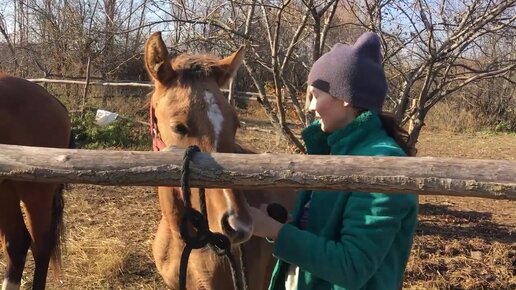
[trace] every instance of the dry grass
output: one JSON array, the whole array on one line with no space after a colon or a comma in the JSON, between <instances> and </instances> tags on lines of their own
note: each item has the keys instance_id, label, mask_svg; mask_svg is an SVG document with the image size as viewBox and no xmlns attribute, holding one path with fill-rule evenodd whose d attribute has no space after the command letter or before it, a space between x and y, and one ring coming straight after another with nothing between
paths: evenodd
<instances>
[{"instance_id":1,"label":"dry grass","mask_svg":"<svg viewBox=\"0 0 516 290\"><path fill-rule=\"evenodd\" d=\"M77 236L67 239L68 249L67 253L69 257L77 257L73 259L67 259L67 267L73 271L66 272L71 277L79 278L86 276L94 276L98 278L92 286L102 286L108 281L115 278L118 274L123 273L124 267L124 262L128 255L127 245L118 238L105 238L103 233L98 228L91 231L83 237Z\"/></svg>"},{"instance_id":2,"label":"dry grass","mask_svg":"<svg viewBox=\"0 0 516 290\"><path fill-rule=\"evenodd\" d=\"M484 124L482 124L481 120L471 112L460 108L454 108L448 103L441 102L431 109L428 114L425 121L426 127L427 130L453 132L475 132L480 130Z\"/></svg>"},{"instance_id":3,"label":"dry grass","mask_svg":"<svg viewBox=\"0 0 516 290\"><path fill-rule=\"evenodd\" d=\"M420 203L420 219L414 246L406 274L405 289L513 289L516 285L515 266L516 262L514 236L516 228L516 219L512 214L515 208L514 203L510 204L504 201L487 201L479 199L469 199L445 197L422 197Z\"/></svg>"},{"instance_id":4,"label":"dry grass","mask_svg":"<svg viewBox=\"0 0 516 290\"><path fill-rule=\"evenodd\" d=\"M165 287L155 269L150 249L151 243L160 216L155 189L148 187L112 187L88 185L72 185L66 192L66 209L65 220L67 228L66 242L63 258L63 273L59 280L49 276L47 289L164 289ZM30 283L33 267L32 257L29 258L22 289L30 289ZM5 265L3 263L0 268L4 270Z\"/></svg>"},{"instance_id":5,"label":"dry grass","mask_svg":"<svg viewBox=\"0 0 516 290\"><path fill-rule=\"evenodd\" d=\"M64 272L60 280L49 278L49 289L161 289L165 288L152 260L151 244L160 216L155 188L145 187L107 187L87 185L73 185L66 192L66 221L67 229L66 248L63 260ZM516 202L481 199L432 196L421 196L420 222L405 280L404 289L516 289ZM516 135L455 134L424 131L419 144L419 156L449 156L467 158L516 159ZM237 139L244 145L255 148L260 151L287 152L284 142L278 141L274 134L261 131L248 130L240 132ZM263 122L254 121L245 115L248 127L265 126ZM23 280L30 281L33 264L31 260ZM4 259L0 259L0 273L5 269ZM30 288L30 282L25 282L23 289Z\"/></svg>"},{"instance_id":6,"label":"dry grass","mask_svg":"<svg viewBox=\"0 0 516 290\"><path fill-rule=\"evenodd\" d=\"M516 203L512 201L436 196L420 196L420 205L419 223L403 289L516 289ZM489 135L478 133L461 134L441 132L424 131L418 144L418 156L425 156L516 160L516 136L507 134Z\"/></svg>"}]
</instances>

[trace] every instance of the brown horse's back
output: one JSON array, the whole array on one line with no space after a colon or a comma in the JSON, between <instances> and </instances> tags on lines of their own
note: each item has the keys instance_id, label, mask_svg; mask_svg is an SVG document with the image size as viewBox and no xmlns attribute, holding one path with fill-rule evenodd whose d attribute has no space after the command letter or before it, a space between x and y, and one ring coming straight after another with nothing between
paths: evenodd
<instances>
[{"instance_id":1,"label":"brown horse's back","mask_svg":"<svg viewBox=\"0 0 516 290\"><path fill-rule=\"evenodd\" d=\"M63 205L62 184L28 182L9 180L0 180L0 236L6 252L7 266L4 280L2 284L2 289L19 289L27 252L31 247L35 263L33 289L45 289L49 261L53 263L58 274L60 269L60 241L62 237ZM29 81L0 73L0 143L6 144L45 147L66 148L70 146L71 134L71 123L66 108L53 96L40 86Z\"/></svg>"},{"instance_id":2,"label":"brown horse's back","mask_svg":"<svg viewBox=\"0 0 516 290\"><path fill-rule=\"evenodd\" d=\"M51 95L42 87L27 80L14 77L3 74L0 74L0 143L5 144L65 148L69 147L71 126L66 108L55 98Z\"/></svg>"}]
</instances>

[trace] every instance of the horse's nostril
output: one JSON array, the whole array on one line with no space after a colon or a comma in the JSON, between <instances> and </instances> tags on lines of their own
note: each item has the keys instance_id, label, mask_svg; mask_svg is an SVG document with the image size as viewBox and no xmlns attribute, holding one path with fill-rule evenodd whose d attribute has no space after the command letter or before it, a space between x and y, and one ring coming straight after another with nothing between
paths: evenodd
<instances>
[{"instance_id":1,"label":"horse's nostril","mask_svg":"<svg viewBox=\"0 0 516 290\"><path fill-rule=\"evenodd\" d=\"M234 242L243 242L250 238L252 231L252 223L247 223L243 221L236 215L228 213L225 213L221 220L221 224L223 232Z\"/></svg>"}]
</instances>

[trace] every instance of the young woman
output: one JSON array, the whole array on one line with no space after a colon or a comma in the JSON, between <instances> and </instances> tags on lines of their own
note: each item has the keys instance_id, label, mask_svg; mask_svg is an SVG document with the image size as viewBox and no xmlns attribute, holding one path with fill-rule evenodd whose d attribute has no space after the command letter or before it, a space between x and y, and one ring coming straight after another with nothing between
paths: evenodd
<instances>
[{"instance_id":1,"label":"young woman","mask_svg":"<svg viewBox=\"0 0 516 290\"><path fill-rule=\"evenodd\" d=\"M274 254L278 259L270 284L270 290L321 289L362 289L395 290L401 287L403 275L409 256L417 221L417 196L409 194L387 194L376 192L363 193L357 192L304 191L299 194L297 202L292 214L293 222L282 224L269 217L263 209L252 208L255 235L270 238L274 243ZM411 155L406 144L407 134L389 117L381 112L387 89L387 85L380 55L380 41L375 33L365 33L352 45L337 44L327 53L315 62L309 74L308 83L312 96L310 110L315 111L318 120L303 130L302 135L308 154L329 155L383 156L402 156Z\"/></svg>"}]
</instances>

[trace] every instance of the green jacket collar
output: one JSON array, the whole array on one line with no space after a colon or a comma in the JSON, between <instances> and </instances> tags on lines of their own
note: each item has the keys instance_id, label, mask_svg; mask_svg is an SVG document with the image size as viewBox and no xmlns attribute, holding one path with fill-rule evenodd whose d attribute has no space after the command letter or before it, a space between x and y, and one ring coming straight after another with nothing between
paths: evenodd
<instances>
[{"instance_id":1,"label":"green jacket collar","mask_svg":"<svg viewBox=\"0 0 516 290\"><path fill-rule=\"evenodd\" d=\"M308 154L335 154L344 155L349 153L356 146L364 142L368 135L382 128L382 123L377 113L370 111L366 111L359 115L348 125L332 133L326 133L321 130L319 121L316 121L302 131L302 136L306 146Z\"/></svg>"},{"instance_id":2,"label":"green jacket collar","mask_svg":"<svg viewBox=\"0 0 516 290\"><path fill-rule=\"evenodd\" d=\"M345 127L333 132L327 139L328 144L331 149L331 153L346 154L350 153L356 145L363 144L363 143L368 136L373 132L378 132L379 129L382 129L382 124L379 116L371 111L366 111L358 116L349 124Z\"/></svg>"}]
</instances>

